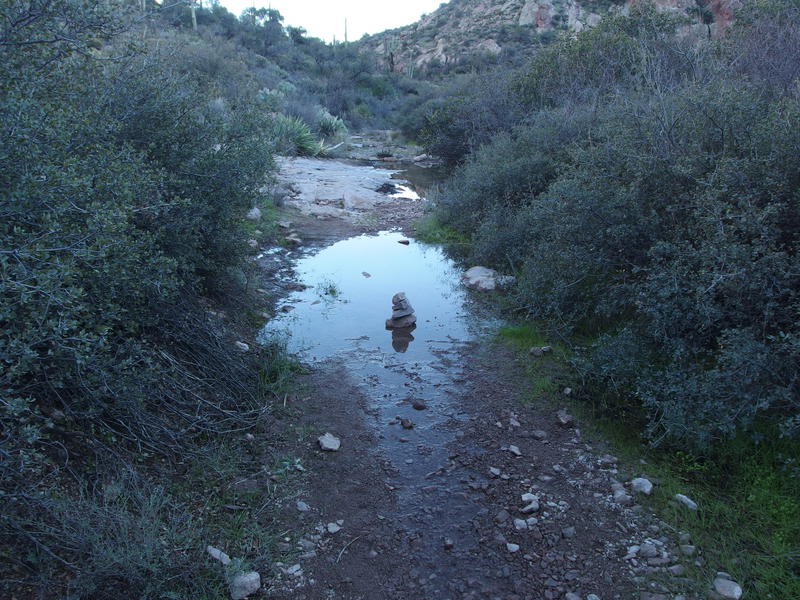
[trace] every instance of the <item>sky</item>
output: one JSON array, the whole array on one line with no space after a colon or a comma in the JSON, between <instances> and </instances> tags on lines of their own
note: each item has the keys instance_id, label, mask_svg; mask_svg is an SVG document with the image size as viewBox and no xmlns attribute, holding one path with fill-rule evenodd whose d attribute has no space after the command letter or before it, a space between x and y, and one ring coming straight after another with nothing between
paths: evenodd
<instances>
[{"instance_id":1,"label":"sky","mask_svg":"<svg viewBox=\"0 0 800 600\"><path fill-rule=\"evenodd\" d=\"M284 25L305 28L310 36L317 37L330 42L334 37L338 40L344 40L344 22L347 18L348 39L351 41L359 39L365 34L371 34L413 23L419 19L422 14L428 14L437 9L444 0L274 0L270 1L256 0L220 0L220 4L237 16L247 7L270 7L279 11L284 18Z\"/></svg>"}]
</instances>

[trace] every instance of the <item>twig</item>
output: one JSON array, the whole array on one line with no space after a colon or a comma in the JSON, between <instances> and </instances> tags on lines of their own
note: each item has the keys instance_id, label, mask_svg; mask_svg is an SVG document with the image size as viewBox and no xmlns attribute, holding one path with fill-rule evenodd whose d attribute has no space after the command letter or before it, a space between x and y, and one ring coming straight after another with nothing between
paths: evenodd
<instances>
[{"instance_id":1,"label":"twig","mask_svg":"<svg viewBox=\"0 0 800 600\"><path fill-rule=\"evenodd\" d=\"M339 563L342 556L346 549L356 541L362 537L363 537L363 535L355 538L346 544L341 550L338 555L336 562L337 564Z\"/></svg>"}]
</instances>

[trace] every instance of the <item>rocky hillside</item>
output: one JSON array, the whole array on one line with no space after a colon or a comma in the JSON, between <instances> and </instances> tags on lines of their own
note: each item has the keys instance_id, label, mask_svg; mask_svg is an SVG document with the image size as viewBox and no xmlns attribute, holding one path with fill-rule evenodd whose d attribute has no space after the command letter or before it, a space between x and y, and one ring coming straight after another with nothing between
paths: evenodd
<instances>
[{"instance_id":1,"label":"rocky hillside","mask_svg":"<svg viewBox=\"0 0 800 600\"><path fill-rule=\"evenodd\" d=\"M437 62L444 65L452 65L464 56L483 54L497 55L514 48L531 47L563 30L579 31L595 24L610 11L625 11L640 0L452 0L414 24L365 38L365 47L379 55L380 61L389 69L400 72L411 72ZM696 28L707 29L713 35L724 29L731 20L734 9L740 5L742 0L655 0L656 5L663 10L689 14L697 23Z\"/></svg>"}]
</instances>

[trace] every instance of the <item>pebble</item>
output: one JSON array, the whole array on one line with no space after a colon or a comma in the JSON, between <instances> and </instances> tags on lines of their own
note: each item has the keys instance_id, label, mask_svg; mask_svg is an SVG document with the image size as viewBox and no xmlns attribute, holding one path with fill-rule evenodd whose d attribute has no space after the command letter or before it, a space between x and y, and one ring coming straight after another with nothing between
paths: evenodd
<instances>
[{"instance_id":1,"label":"pebble","mask_svg":"<svg viewBox=\"0 0 800 600\"><path fill-rule=\"evenodd\" d=\"M233 345L237 348L236 349L242 352L248 352L250 349L249 345L245 343L240 341L236 341Z\"/></svg>"},{"instance_id":2,"label":"pebble","mask_svg":"<svg viewBox=\"0 0 800 600\"><path fill-rule=\"evenodd\" d=\"M526 520L515 518L514 521L514 525L515 529L519 531L528 529L528 524Z\"/></svg>"},{"instance_id":3,"label":"pebble","mask_svg":"<svg viewBox=\"0 0 800 600\"><path fill-rule=\"evenodd\" d=\"M737 583L729 579L718 577L713 582L716 592L725 599L734 600L739 600L742 596L742 589Z\"/></svg>"},{"instance_id":4,"label":"pebble","mask_svg":"<svg viewBox=\"0 0 800 600\"><path fill-rule=\"evenodd\" d=\"M510 445L508 449L511 453L518 457L523 455L518 447L514 445Z\"/></svg>"},{"instance_id":5,"label":"pebble","mask_svg":"<svg viewBox=\"0 0 800 600\"><path fill-rule=\"evenodd\" d=\"M573 416L569 414L565 408L563 408L557 412L557 422L560 426L565 427L569 427L574 425L575 420Z\"/></svg>"},{"instance_id":6,"label":"pebble","mask_svg":"<svg viewBox=\"0 0 800 600\"><path fill-rule=\"evenodd\" d=\"M511 553L515 553L519 551L520 547L518 544L510 543L506 543L506 547L509 552Z\"/></svg>"},{"instance_id":7,"label":"pebble","mask_svg":"<svg viewBox=\"0 0 800 600\"><path fill-rule=\"evenodd\" d=\"M632 491L638 493L642 493L646 495L651 495L653 488L653 484L648 479L644 478L636 478L631 481L631 487Z\"/></svg>"},{"instance_id":8,"label":"pebble","mask_svg":"<svg viewBox=\"0 0 800 600\"><path fill-rule=\"evenodd\" d=\"M206 549L210 556L217 560L225 566L230 565L231 561L230 557L226 553L219 549L212 546L208 545Z\"/></svg>"},{"instance_id":9,"label":"pebble","mask_svg":"<svg viewBox=\"0 0 800 600\"><path fill-rule=\"evenodd\" d=\"M542 430L534 430L531 434L534 438L540 441L541 441L547 438L548 436L547 432L546 432Z\"/></svg>"},{"instance_id":10,"label":"pebble","mask_svg":"<svg viewBox=\"0 0 800 600\"><path fill-rule=\"evenodd\" d=\"M654 544L648 542L644 542L640 547L638 553L641 556L645 558L652 558L656 557L660 554L658 550Z\"/></svg>"},{"instance_id":11,"label":"pebble","mask_svg":"<svg viewBox=\"0 0 800 600\"><path fill-rule=\"evenodd\" d=\"M692 500L686 496L682 494L676 494L674 498L685 506L690 510L695 511L698 509L698 505Z\"/></svg>"},{"instance_id":12,"label":"pebble","mask_svg":"<svg viewBox=\"0 0 800 600\"><path fill-rule=\"evenodd\" d=\"M501 474L501 470L495 467L490 467L489 470L490 476L494 478L499 477Z\"/></svg>"},{"instance_id":13,"label":"pebble","mask_svg":"<svg viewBox=\"0 0 800 600\"><path fill-rule=\"evenodd\" d=\"M629 495L623 490L620 489L613 492L613 498L616 503L622 506L629 506L633 504L633 498Z\"/></svg>"},{"instance_id":14,"label":"pebble","mask_svg":"<svg viewBox=\"0 0 800 600\"><path fill-rule=\"evenodd\" d=\"M509 425L512 427L521 427L521 425L519 421L515 418L513 418L513 417L509 419Z\"/></svg>"},{"instance_id":15,"label":"pebble","mask_svg":"<svg viewBox=\"0 0 800 600\"><path fill-rule=\"evenodd\" d=\"M302 512L306 512L310 511L310 506L306 503L302 501L297 501L296 503L296 507L298 511Z\"/></svg>"},{"instance_id":16,"label":"pebble","mask_svg":"<svg viewBox=\"0 0 800 600\"><path fill-rule=\"evenodd\" d=\"M326 433L318 438L318 442L322 450L327 451L338 451L341 445L340 439L330 433Z\"/></svg>"},{"instance_id":17,"label":"pebble","mask_svg":"<svg viewBox=\"0 0 800 600\"><path fill-rule=\"evenodd\" d=\"M326 528L329 534L334 534L338 532L342 529L341 526L336 523L331 522L327 524Z\"/></svg>"}]
</instances>

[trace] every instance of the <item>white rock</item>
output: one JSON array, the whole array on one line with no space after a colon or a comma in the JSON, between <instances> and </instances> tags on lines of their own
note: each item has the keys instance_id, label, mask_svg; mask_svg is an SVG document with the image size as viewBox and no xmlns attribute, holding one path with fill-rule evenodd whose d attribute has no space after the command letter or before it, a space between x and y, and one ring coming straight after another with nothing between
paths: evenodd
<instances>
[{"instance_id":1,"label":"white rock","mask_svg":"<svg viewBox=\"0 0 800 600\"><path fill-rule=\"evenodd\" d=\"M305 502L301 501L297 501L296 503L296 507L298 511L302 512L306 512L310 511L310 506Z\"/></svg>"},{"instance_id":2,"label":"white rock","mask_svg":"<svg viewBox=\"0 0 800 600\"><path fill-rule=\"evenodd\" d=\"M509 451L516 456L522 456L522 454L520 450L517 446L513 445L509 445Z\"/></svg>"},{"instance_id":3,"label":"white rock","mask_svg":"<svg viewBox=\"0 0 800 600\"><path fill-rule=\"evenodd\" d=\"M262 218L262 214L259 208L257 207L253 207L247 214L247 219L254 221L258 221Z\"/></svg>"},{"instance_id":4,"label":"white rock","mask_svg":"<svg viewBox=\"0 0 800 600\"><path fill-rule=\"evenodd\" d=\"M519 421L515 418L513 418L513 417L509 419L509 425L512 427L520 427L521 425Z\"/></svg>"},{"instance_id":5,"label":"white rock","mask_svg":"<svg viewBox=\"0 0 800 600\"><path fill-rule=\"evenodd\" d=\"M717 593L721 595L723 598L733 600L739 600L742 596L742 589L737 583L728 579L720 578L716 578L714 581L714 587Z\"/></svg>"},{"instance_id":6,"label":"white rock","mask_svg":"<svg viewBox=\"0 0 800 600\"><path fill-rule=\"evenodd\" d=\"M490 467L489 470L490 476L494 478L499 477L501 474L501 470L497 468L493 467Z\"/></svg>"},{"instance_id":7,"label":"white rock","mask_svg":"<svg viewBox=\"0 0 800 600\"><path fill-rule=\"evenodd\" d=\"M326 433L318 438L318 442L322 450L327 451L338 451L341 445L340 439L330 433Z\"/></svg>"},{"instance_id":8,"label":"white rock","mask_svg":"<svg viewBox=\"0 0 800 600\"><path fill-rule=\"evenodd\" d=\"M230 565L231 561L230 557L226 553L221 550L210 545L208 545L206 549L209 555L213 558L217 560L225 566Z\"/></svg>"},{"instance_id":9,"label":"white rock","mask_svg":"<svg viewBox=\"0 0 800 600\"><path fill-rule=\"evenodd\" d=\"M515 553L519 551L520 547L518 544L511 543L507 543L506 545L507 549L510 553Z\"/></svg>"},{"instance_id":10,"label":"white rock","mask_svg":"<svg viewBox=\"0 0 800 600\"><path fill-rule=\"evenodd\" d=\"M334 534L341 530L341 526L339 524L331 522L327 524L326 528L329 534Z\"/></svg>"},{"instance_id":11,"label":"white rock","mask_svg":"<svg viewBox=\"0 0 800 600\"><path fill-rule=\"evenodd\" d=\"M675 499L684 505L690 510L696 511L698 507L696 503L686 496L682 494L676 494Z\"/></svg>"},{"instance_id":12,"label":"white rock","mask_svg":"<svg viewBox=\"0 0 800 600\"><path fill-rule=\"evenodd\" d=\"M250 349L249 345L245 343L240 341L235 341L234 345L236 349L242 352L248 352Z\"/></svg>"},{"instance_id":13,"label":"white rock","mask_svg":"<svg viewBox=\"0 0 800 600\"><path fill-rule=\"evenodd\" d=\"M653 485L648 479L644 478L636 478L631 481L631 487L632 491L638 493L642 493L646 495L650 495L652 493Z\"/></svg>"},{"instance_id":14,"label":"white rock","mask_svg":"<svg viewBox=\"0 0 800 600\"><path fill-rule=\"evenodd\" d=\"M237 575L231 580L229 588L232 600L241 600L258 591L261 586L261 579L259 573L255 572L242 573Z\"/></svg>"},{"instance_id":15,"label":"white rock","mask_svg":"<svg viewBox=\"0 0 800 600\"><path fill-rule=\"evenodd\" d=\"M479 291L493 291L496 287L496 279L497 273L495 270L480 266L476 266L469 269L460 276L466 287Z\"/></svg>"}]
</instances>

